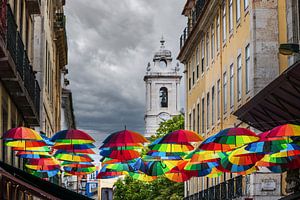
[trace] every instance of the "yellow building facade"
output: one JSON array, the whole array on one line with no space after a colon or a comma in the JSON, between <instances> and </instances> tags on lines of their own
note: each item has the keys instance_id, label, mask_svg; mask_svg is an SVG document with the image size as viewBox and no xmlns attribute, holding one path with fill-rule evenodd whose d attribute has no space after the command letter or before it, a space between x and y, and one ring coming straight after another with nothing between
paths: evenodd
<instances>
[{"instance_id":1,"label":"yellow building facade","mask_svg":"<svg viewBox=\"0 0 300 200\"><path fill-rule=\"evenodd\" d=\"M187 25L180 39L180 51L178 58L185 66L186 94L186 128L194 130L205 137L211 136L223 129L231 127L250 127L240 121L232 114L275 78L287 67L288 59L278 53L279 44L287 42L286 1L275 1L225 0L214 0L210 1L200 0L187 0L182 13L187 17ZM185 197L189 198L200 192L235 177L231 174L227 174L213 179L203 178L193 178L185 183ZM281 190L279 189L270 195L281 196ZM274 175L277 182L282 178ZM252 196L249 190L247 196ZM241 184L245 186L245 180ZM233 186L236 190L238 186Z\"/></svg>"}]
</instances>

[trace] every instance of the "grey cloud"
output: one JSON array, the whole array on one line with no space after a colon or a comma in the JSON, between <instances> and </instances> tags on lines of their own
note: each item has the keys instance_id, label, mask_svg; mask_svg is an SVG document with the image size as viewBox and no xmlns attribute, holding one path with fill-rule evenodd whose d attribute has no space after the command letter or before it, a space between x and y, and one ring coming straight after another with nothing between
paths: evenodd
<instances>
[{"instance_id":1,"label":"grey cloud","mask_svg":"<svg viewBox=\"0 0 300 200\"><path fill-rule=\"evenodd\" d=\"M185 21L184 17L180 15L184 2L175 0L72 0L67 2L66 8L67 20L67 27L69 51L69 71L70 87L73 92L73 98L78 128L89 131L100 140L110 132L122 129L126 124L129 129L142 132L144 131L144 120L145 88L143 78L147 63L152 60L153 55L159 48L159 40L163 33L167 41L167 48L173 51L173 57L176 58L178 51L179 37L184 26Z\"/></svg>"}]
</instances>

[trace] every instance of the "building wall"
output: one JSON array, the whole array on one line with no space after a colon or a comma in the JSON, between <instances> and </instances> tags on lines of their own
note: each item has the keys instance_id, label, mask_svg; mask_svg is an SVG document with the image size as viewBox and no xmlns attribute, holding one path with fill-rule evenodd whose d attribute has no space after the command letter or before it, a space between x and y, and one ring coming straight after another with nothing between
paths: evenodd
<instances>
[{"instance_id":1,"label":"building wall","mask_svg":"<svg viewBox=\"0 0 300 200\"><path fill-rule=\"evenodd\" d=\"M41 96L42 100L41 109L40 121L41 121L40 129L44 132L49 136L61 129L61 111L62 89L62 85L61 81L62 75L61 69L65 66L61 66L59 62L59 52L60 50L56 43L57 39L57 28L54 26L57 22L57 13L63 13L63 1L61 0L50 1L42 0L41 3L41 15L34 17L37 23L35 27L35 49L36 53L35 57L37 65L37 69L41 85Z\"/></svg>"},{"instance_id":2,"label":"building wall","mask_svg":"<svg viewBox=\"0 0 300 200\"><path fill-rule=\"evenodd\" d=\"M215 0L208 1L197 22L192 25L188 24L188 39L185 43L180 52L178 58L185 65L186 73L186 83L187 87L186 94L187 99L186 104L186 128L194 130L198 132L205 137L212 135L223 129L236 126L247 127L247 125L240 123L232 113L244 104L275 78L278 76L287 63L287 59L279 55L278 51L279 43L286 42L287 37L286 24L282 17L286 15L285 6L285 1L264 1ZM185 184L185 196L190 195L223 181L231 177L231 174L226 177L222 176L216 179L198 178L193 178ZM189 8L185 7L184 13L192 22L192 11L196 8L192 6ZM240 9L238 9L237 2L240 2ZM230 5L232 5L232 11L230 11ZM244 4L248 1L248 5Z\"/></svg>"}]
</instances>

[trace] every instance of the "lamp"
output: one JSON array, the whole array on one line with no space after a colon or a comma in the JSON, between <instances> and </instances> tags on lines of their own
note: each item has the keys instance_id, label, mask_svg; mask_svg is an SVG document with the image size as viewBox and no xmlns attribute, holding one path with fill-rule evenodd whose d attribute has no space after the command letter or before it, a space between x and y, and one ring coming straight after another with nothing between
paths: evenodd
<instances>
[{"instance_id":1,"label":"lamp","mask_svg":"<svg viewBox=\"0 0 300 200\"><path fill-rule=\"evenodd\" d=\"M279 51L280 54L287 55L298 54L300 53L299 50L299 44L291 43L286 43L284 44L280 44Z\"/></svg>"}]
</instances>

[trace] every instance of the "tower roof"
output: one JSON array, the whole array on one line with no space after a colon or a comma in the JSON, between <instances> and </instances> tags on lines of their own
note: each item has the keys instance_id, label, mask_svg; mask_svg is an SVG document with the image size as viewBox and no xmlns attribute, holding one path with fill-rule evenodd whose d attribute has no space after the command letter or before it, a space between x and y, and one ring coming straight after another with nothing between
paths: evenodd
<instances>
[{"instance_id":1,"label":"tower roof","mask_svg":"<svg viewBox=\"0 0 300 200\"><path fill-rule=\"evenodd\" d=\"M153 61L164 59L167 60L172 60L172 54L170 50L165 49L165 41L163 37L162 37L160 41L161 44L160 49L160 50L155 53L154 56Z\"/></svg>"}]
</instances>

